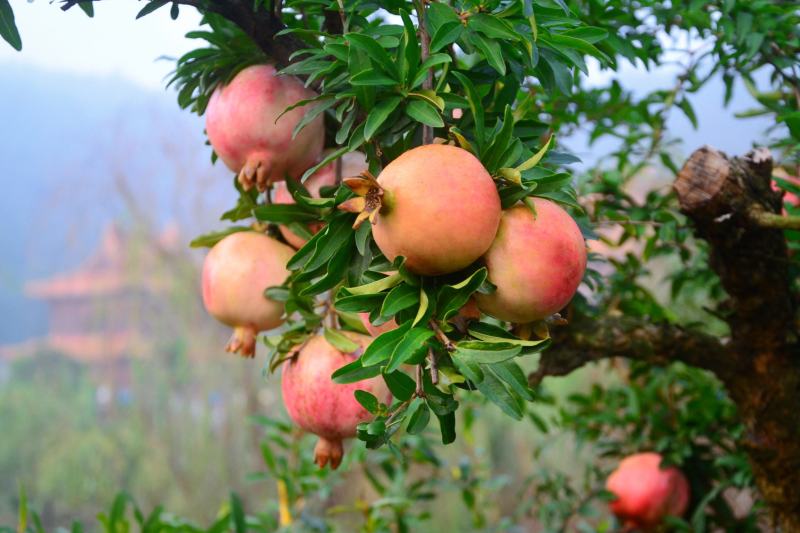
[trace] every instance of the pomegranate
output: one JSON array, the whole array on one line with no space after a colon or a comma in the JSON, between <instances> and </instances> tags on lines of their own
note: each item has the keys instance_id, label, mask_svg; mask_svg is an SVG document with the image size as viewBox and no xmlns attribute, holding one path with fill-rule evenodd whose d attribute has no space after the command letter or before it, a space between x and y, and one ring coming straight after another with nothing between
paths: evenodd
<instances>
[{"instance_id":1,"label":"pomegranate","mask_svg":"<svg viewBox=\"0 0 800 533\"><path fill-rule=\"evenodd\" d=\"M501 212L500 198L492 178L476 157L466 150L450 145L432 144L418 147L405 152L384 168L377 180L367 173L358 178L347 179L344 183L361 196L343 203L339 208L359 213L355 227L368 218L373 224L372 232L375 242L389 261L403 255L406 259L405 265L410 271L424 275L442 275L460 270L478 259L490 246L497 231Z\"/></svg>"},{"instance_id":2,"label":"pomegranate","mask_svg":"<svg viewBox=\"0 0 800 533\"><path fill-rule=\"evenodd\" d=\"M326 186L332 186L336 184L336 160L316 171L303 184L313 198L320 198L320 188ZM350 152L341 157L342 165L341 176L346 177L355 176L368 169L365 155L360 152ZM285 182L279 182L275 184L273 202L277 204L291 204L296 203ZM288 243L298 250L308 241L285 226L280 224L279 230ZM324 226L321 222L313 222L308 225L313 234L317 232ZM322 155L323 160L331 150L327 150Z\"/></svg>"},{"instance_id":3,"label":"pomegranate","mask_svg":"<svg viewBox=\"0 0 800 533\"><path fill-rule=\"evenodd\" d=\"M206 310L219 321L234 328L234 332L225 350L252 358L255 351L255 337L259 331L275 328L283 322L282 316L284 311L283 303L268 299L262 293L267 287L283 284L289 273L285 266L294 253L290 247L263 234L249 231L234 233L224 238L214 246L205 258L202 274L202 296Z\"/></svg>"},{"instance_id":4,"label":"pomegranate","mask_svg":"<svg viewBox=\"0 0 800 533\"><path fill-rule=\"evenodd\" d=\"M322 335L312 336L282 367L282 393L284 404L291 419L303 429L320 437L315 448L315 461L321 468L329 463L334 470L340 465L343 454L343 439L355 437L358 423L370 420L372 416L357 401L354 396L355 390L364 390L374 395L380 401L387 404L391 403L391 395L383 379L379 376L351 384L335 384L330 377L334 371L358 358L371 341L370 337L346 331L340 331L361 347L355 353L343 353L330 344Z\"/></svg>"},{"instance_id":5,"label":"pomegranate","mask_svg":"<svg viewBox=\"0 0 800 533\"><path fill-rule=\"evenodd\" d=\"M292 139L293 130L309 110L306 106L297 108L280 116L285 109L301 100L313 98L317 95L303 85L298 79L288 76L277 76L275 68L270 65L255 65L242 70L230 83L215 90L208 104L206 112L206 131L210 142L216 153L231 170L239 174L239 180L244 189L248 190L255 184L262 192L269 183L282 180L287 176L298 178L319 159L324 140L324 127L322 114L318 116Z\"/></svg>"},{"instance_id":6,"label":"pomegranate","mask_svg":"<svg viewBox=\"0 0 800 533\"><path fill-rule=\"evenodd\" d=\"M622 460L618 467L607 480L606 489L616 495L617 499L610 503L611 511L629 527L638 528L646 531L655 529L667 515L680 516L687 510L690 491L688 481L680 470L674 467L660 469L662 458L658 453L649 452L632 455Z\"/></svg>"},{"instance_id":7,"label":"pomegranate","mask_svg":"<svg viewBox=\"0 0 800 533\"><path fill-rule=\"evenodd\" d=\"M516 206L504 212L496 238L485 256L489 280L498 288L492 294L475 294L479 308L485 313L499 319L520 323L526 323L545 318L566 306L577 290L586 268L587 256L585 242L578 226L565 210L549 200L534 198L535 214L526 206Z\"/></svg>"}]
</instances>

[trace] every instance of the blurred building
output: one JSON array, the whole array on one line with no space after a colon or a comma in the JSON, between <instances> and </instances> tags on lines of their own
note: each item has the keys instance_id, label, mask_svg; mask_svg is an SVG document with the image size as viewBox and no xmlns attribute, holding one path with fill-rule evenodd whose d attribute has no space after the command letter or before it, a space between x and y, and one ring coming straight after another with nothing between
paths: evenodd
<instances>
[{"instance_id":1,"label":"blurred building","mask_svg":"<svg viewBox=\"0 0 800 533\"><path fill-rule=\"evenodd\" d=\"M98 383L98 402L102 404L116 400L124 402L129 395L131 361L154 354L154 344L160 337L158 331L164 327L164 317L169 315L169 295L172 279L163 264L179 246L179 232L171 226L153 241L123 230L114 222L106 227L95 251L75 270L26 284L25 291L29 297L45 301L48 308L48 332L46 336L13 346L0 347L0 360L8 360L44 351L55 352L89 365Z\"/></svg>"}]
</instances>

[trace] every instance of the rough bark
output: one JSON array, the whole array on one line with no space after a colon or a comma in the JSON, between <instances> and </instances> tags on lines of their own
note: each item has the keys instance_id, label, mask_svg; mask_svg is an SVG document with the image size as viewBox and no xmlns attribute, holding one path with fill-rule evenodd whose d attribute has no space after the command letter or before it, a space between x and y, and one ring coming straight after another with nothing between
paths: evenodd
<instances>
[{"instance_id":1,"label":"rough bark","mask_svg":"<svg viewBox=\"0 0 800 533\"><path fill-rule=\"evenodd\" d=\"M529 377L533 385L548 375L564 375L589 362L617 356L663 365L676 360L714 372L725 385L747 430L741 445L749 456L757 485L780 530L786 532L800 531L800 348L798 342L795 301L790 292L789 261L785 236L775 223L781 209L781 195L770 188L772 160L767 150L756 150L741 158L731 158L711 147L702 147L691 156L679 174L674 186L683 212L692 222L698 236L710 244L710 265L719 276L728 298L718 310L728 323L731 333L725 343L707 335L666 324L651 324L627 317L579 318L567 327L555 332L553 347L544 354L538 371Z\"/></svg>"}]
</instances>

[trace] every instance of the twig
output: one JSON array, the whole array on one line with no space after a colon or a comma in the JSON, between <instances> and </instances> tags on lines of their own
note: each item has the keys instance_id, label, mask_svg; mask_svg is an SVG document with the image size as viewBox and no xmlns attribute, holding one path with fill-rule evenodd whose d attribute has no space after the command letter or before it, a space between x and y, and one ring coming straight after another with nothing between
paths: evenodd
<instances>
[{"instance_id":1,"label":"twig","mask_svg":"<svg viewBox=\"0 0 800 533\"><path fill-rule=\"evenodd\" d=\"M749 217L752 222L757 225L764 228L783 229L792 229L796 230L800 229L800 216L783 215L766 211L759 208L754 208L749 211Z\"/></svg>"},{"instance_id":2,"label":"twig","mask_svg":"<svg viewBox=\"0 0 800 533\"><path fill-rule=\"evenodd\" d=\"M428 358L430 366L431 378L432 384L436 386L439 382L438 364L435 352L432 347L428 347Z\"/></svg>"},{"instance_id":3,"label":"twig","mask_svg":"<svg viewBox=\"0 0 800 533\"><path fill-rule=\"evenodd\" d=\"M425 22L425 13L424 0L417 0L414 2L416 9L419 27L419 34L421 49L421 61L423 62L430 56L430 37L427 30ZM423 125L422 132L422 144L431 144L433 141L433 128L428 125ZM422 86L423 90L433 90L433 71L428 67Z\"/></svg>"},{"instance_id":4,"label":"twig","mask_svg":"<svg viewBox=\"0 0 800 533\"><path fill-rule=\"evenodd\" d=\"M424 372L422 364L417 364L415 370L416 386L415 395L418 397L425 397L424 386Z\"/></svg>"},{"instance_id":5,"label":"twig","mask_svg":"<svg viewBox=\"0 0 800 533\"><path fill-rule=\"evenodd\" d=\"M442 343L447 351L452 352L456 349L454 344L447 336L437 323L435 319L431 318L429 321L429 325L433 330L437 339Z\"/></svg>"}]
</instances>

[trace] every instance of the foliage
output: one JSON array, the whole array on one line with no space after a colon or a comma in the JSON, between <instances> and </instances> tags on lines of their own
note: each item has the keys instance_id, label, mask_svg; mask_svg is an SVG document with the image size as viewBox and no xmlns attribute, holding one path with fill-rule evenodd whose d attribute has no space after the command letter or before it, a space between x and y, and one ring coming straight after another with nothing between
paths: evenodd
<instances>
[{"instance_id":1,"label":"foliage","mask_svg":"<svg viewBox=\"0 0 800 533\"><path fill-rule=\"evenodd\" d=\"M595 316L610 313L690 325L721 335L726 330L705 310L719 308L724 295L708 264L706 248L693 239L672 194L656 187L635 195L630 184L655 168L676 172L677 146L665 126L675 110L697 125L691 96L716 78L725 83L720 105L726 105L741 82L757 105L741 117L767 115L774 119L773 144L786 168L797 175L800 140L800 15L791 2L695 1L504 0L437 2L397 0L375 2L286 0L280 7L281 35L294 37L304 46L292 54L282 73L301 77L319 96L296 104L308 110L299 128L324 113L331 154L303 176L355 149L367 154L373 174L407 149L419 145L428 133L473 152L494 177L505 208L539 195L569 206L589 236L598 236L610 253L595 262L585 281L591 291L577 298L570 312ZM311 198L302 187L291 187L296 206L280 206L241 190L238 204L222 216L227 221L255 220L259 224L297 224L316 218L327 223L290 261L291 276L283 286L267 288L267 296L284 301L291 319L284 330L266 339L273 369L324 322L327 313L344 328L359 328L353 313L368 313L375 324L393 319L401 326L376 338L359 360L338 370L332 377L341 384L381 374L396 397L388 407L365 394L358 398L375 418L359 427L358 437L380 457L395 457L382 468L394 471L416 450L407 446L435 417L444 445L456 440L457 416L465 404L488 401L511 417L549 425L530 409L548 399L543 390L530 388L524 372L535 370L538 355L551 344L546 323L517 328L485 318L464 329L448 321L473 293L493 290L480 263L444 277L419 277L405 270L401 259L390 264L372 240L368 223L354 231L352 215L337 208L353 195L346 187L324 189L322 198ZM757 511L735 520L723 493L751 488L751 476L736 443L741 434L732 407L709 376L679 366L657 371L633 365L622 384L603 382L586 394L568 398L550 424L571 430L602 453L615 457L642 449L655 449L692 472L693 504L689 522L672 521L677 530L752 530ZM214 13L204 13L204 31L190 34L209 43L179 59L173 79L180 105L202 114L211 92L245 66L265 59L240 28ZM586 495L602 497L603 472L589 468L583 487L553 473L530 480L541 521L558 529L575 514L593 517ZM578 162L563 142L581 131L593 142L603 138L618 141L597 166L574 179L569 166ZM625 87L620 71L630 65L675 69L675 85L640 96ZM264 451L269 473L286 484L290 502L303 467L291 469ZM7 0L0 0L0 35L18 49L21 44ZM607 85L589 86L589 69L606 69L612 74ZM271 2L254 2L253 16L277 9ZM199 245L211 244L233 228L194 241ZM156 0L145 5L141 16L170 3ZM587 520L582 529L608 527L602 520ZM338 15L341 32L331 29L330 14ZM385 506L397 515L403 506L393 500ZM405 498L422 498L418 492L406 487ZM792 248L798 248L796 234L788 233ZM414 379L402 369L415 364ZM383 514L367 515L382 525ZM402 515L412 523L425 517Z\"/></svg>"}]
</instances>

